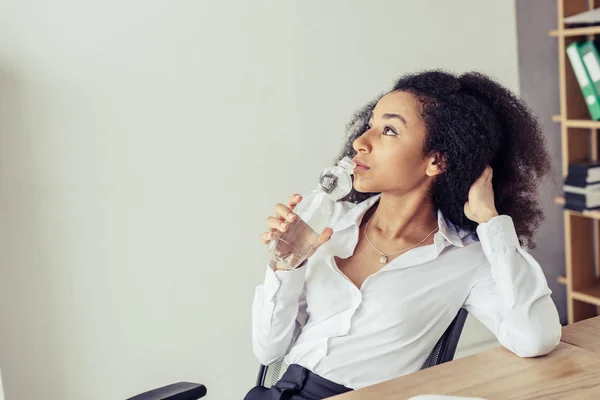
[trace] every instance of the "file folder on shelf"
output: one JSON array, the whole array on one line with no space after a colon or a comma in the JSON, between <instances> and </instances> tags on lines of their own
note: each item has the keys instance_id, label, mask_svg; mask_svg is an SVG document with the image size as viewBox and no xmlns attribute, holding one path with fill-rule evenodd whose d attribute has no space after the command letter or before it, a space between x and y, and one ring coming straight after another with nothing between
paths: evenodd
<instances>
[{"instance_id":1,"label":"file folder on shelf","mask_svg":"<svg viewBox=\"0 0 600 400\"><path fill-rule=\"evenodd\" d=\"M600 89L600 67L598 63L598 54L592 41L582 44L575 42L568 46L566 51L574 72L576 78L581 90L592 120L600 120L600 102L598 90L595 85L597 84ZM590 71L585 67L589 64L592 69Z\"/></svg>"}]
</instances>

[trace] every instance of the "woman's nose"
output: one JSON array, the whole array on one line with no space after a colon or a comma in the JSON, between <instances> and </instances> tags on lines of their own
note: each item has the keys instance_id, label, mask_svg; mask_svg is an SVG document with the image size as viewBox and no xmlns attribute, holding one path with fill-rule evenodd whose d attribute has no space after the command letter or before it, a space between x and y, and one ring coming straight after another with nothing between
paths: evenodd
<instances>
[{"instance_id":1,"label":"woman's nose","mask_svg":"<svg viewBox=\"0 0 600 400\"><path fill-rule=\"evenodd\" d=\"M358 153L369 153L371 150L371 145L370 145L368 136L369 130L363 133L363 134L353 141L353 146L354 150Z\"/></svg>"}]
</instances>

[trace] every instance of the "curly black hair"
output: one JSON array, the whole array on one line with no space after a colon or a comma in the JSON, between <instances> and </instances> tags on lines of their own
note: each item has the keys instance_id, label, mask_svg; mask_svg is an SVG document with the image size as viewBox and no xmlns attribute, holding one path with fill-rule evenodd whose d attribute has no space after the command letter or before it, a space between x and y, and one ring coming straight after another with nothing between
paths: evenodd
<instances>
[{"instance_id":1,"label":"curly black hair","mask_svg":"<svg viewBox=\"0 0 600 400\"><path fill-rule=\"evenodd\" d=\"M430 189L434 204L453 225L469 232L476 239L477 224L464 215L464 206L471 186L489 164L494 169L493 182L496 207L499 213L512 217L521 245L531 248L535 247L532 236L544 218L539 199L539 188L542 181L553 169L540 124L527 105L499 83L482 73L472 72L459 75L436 70L406 75L400 78L389 92L403 91L413 94L421 103L421 116L427 132L423 151L426 156L438 154L443 163L444 172L435 179ZM347 127L348 139L339 158L346 156L353 157L356 153L352 146L353 141L366 132L369 119L378 100L374 100L356 112ZM356 203L371 197L375 193L360 193L353 189L345 200Z\"/></svg>"}]
</instances>

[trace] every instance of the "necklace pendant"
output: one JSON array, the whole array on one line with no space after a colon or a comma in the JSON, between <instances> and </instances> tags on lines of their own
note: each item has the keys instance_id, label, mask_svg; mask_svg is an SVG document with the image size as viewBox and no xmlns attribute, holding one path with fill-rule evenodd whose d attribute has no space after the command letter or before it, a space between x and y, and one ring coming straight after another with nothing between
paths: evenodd
<instances>
[{"instance_id":1,"label":"necklace pendant","mask_svg":"<svg viewBox=\"0 0 600 400\"><path fill-rule=\"evenodd\" d=\"M384 255L382 255L379 259L379 260L382 264L386 264L388 261L388 257Z\"/></svg>"}]
</instances>

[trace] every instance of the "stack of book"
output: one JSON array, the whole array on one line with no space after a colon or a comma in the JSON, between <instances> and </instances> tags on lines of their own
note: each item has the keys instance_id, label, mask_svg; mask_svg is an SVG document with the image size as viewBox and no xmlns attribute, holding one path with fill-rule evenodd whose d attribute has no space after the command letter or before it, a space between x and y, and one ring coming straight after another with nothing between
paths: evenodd
<instances>
[{"instance_id":1,"label":"stack of book","mask_svg":"<svg viewBox=\"0 0 600 400\"><path fill-rule=\"evenodd\" d=\"M563 188L565 193L565 209L567 209L581 212L600 208L600 162L587 162L583 163L577 163L569 164L568 175L565 180Z\"/></svg>"}]
</instances>

